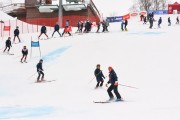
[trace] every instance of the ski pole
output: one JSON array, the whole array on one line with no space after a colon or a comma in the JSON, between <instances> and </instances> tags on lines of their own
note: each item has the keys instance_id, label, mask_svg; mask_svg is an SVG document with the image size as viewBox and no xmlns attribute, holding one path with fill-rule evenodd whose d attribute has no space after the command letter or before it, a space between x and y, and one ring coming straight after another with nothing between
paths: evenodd
<instances>
[{"instance_id":1,"label":"ski pole","mask_svg":"<svg viewBox=\"0 0 180 120\"><path fill-rule=\"evenodd\" d=\"M28 79L28 80L33 77L36 73L35 73L31 75Z\"/></svg>"},{"instance_id":2,"label":"ski pole","mask_svg":"<svg viewBox=\"0 0 180 120\"><path fill-rule=\"evenodd\" d=\"M140 89L132 86L130 86L121 84L117 84L125 87L127 87L136 89Z\"/></svg>"},{"instance_id":3,"label":"ski pole","mask_svg":"<svg viewBox=\"0 0 180 120\"><path fill-rule=\"evenodd\" d=\"M92 81L96 76L88 82L88 84L92 82Z\"/></svg>"}]
</instances>

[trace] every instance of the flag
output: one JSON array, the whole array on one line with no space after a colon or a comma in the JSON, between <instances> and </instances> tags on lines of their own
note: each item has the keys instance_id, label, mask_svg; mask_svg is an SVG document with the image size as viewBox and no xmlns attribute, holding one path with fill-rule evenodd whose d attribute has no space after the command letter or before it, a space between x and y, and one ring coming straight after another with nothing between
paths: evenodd
<instances>
[{"instance_id":1,"label":"flag","mask_svg":"<svg viewBox=\"0 0 180 120\"><path fill-rule=\"evenodd\" d=\"M32 41L31 42L31 47L40 47L39 41L36 42Z\"/></svg>"}]
</instances>

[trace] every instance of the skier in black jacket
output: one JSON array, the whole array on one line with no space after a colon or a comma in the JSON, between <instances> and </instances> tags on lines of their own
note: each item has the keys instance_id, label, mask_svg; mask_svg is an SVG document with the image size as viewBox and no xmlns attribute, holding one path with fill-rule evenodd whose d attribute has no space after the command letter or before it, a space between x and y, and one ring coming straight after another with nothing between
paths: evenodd
<instances>
[{"instance_id":1,"label":"skier in black jacket","mask_svg":"<svg viewBox=\"0 0 180 120\"><path fill-rule=\"evenodd\" d=\"M97 67L94 72L95 78L96 76L97 84L95 88L99 87L99 83L102 88L103 84L104 81L103 78L105 79L105 78L103 74L101 69L100 71L100 64L99 64L95 67Z\"/></svg>"},{"instance_id":2,"label":"skier in black jacket","mask_svg":"<svg viewBox=\"0 0 180 120\"><path fill-rule=\"evenodd\" d=\"M108 94L110 98L109 100L113 100L114 98L114 97L111 91L114 90L114 92L117 98L116 101L121 101L122 100L120 95L118 91L118 79L116 74L112 67L108 67L109 73L109 80L106 85L107 87L109 83L111 84L107 90Z\"/></svg>"},{"instance_id":3,"label":"skier in black jacket","mask_svg":"<svg viewBox=\"0 0 180 120\"><path fill-rule=\"evenodd\" d=\"M41 33L38 38L41 38L39 37L43 34L45 34L48 40L48 38L49 38L47 34L46 35L47 32L46 26L43 25L41 28Z\"/></svg>"},{"instance_id":4,"label":"skier in black jacket","mask_svg":"<svg viewBox=\"0 0 180 120\"><path fill-rule=\"evenodd\" d=\"M59 31L60 28L58 24L57 23L54 27L54 31L52 35L53 38L54 33L56 32L60 33L59 34L61 38L62 36Z\"/></svg>"},{"instance_id":5,"label":"skier in black jacket","mask_svg":"<svg viewBox=\"0 0 180 120\"><path fill-rule=\"evenodd\" d=\"M5 43L5 46L4 53L8 47L8 53L10 49L11 46L12 48L11 41L11 37L8 37L8 38Z\"/></svg>"},{"instance_id":6,"label":"skier in black jacket","mask_svg":"<svg viewBox=\"0 0 180 120\"><path fill-rule=\"evenodd\" d=\"M15 38L17 37L19 41L20 42L21 42L19 36L20 31L19 33L19 29L18 25L14 31L14 38L13 42L15 43Z\"/></svg>"},{"instance_id":7,"label":"skier in black jacket","mask_svg":"<svg viewBox=\"0 0 180 120\"><path fill-rule=\"evenodd\" d=\"M100 21L97 25L97 29L96 33L99 33L100 25L101 27L101 23Z\"/></svg>"},{"instance_id":8,"label":"skier in black jacket","mask_svg":"<svg viewBox=\"0 0 180 120\"><path fill-rule=\"evenodd\" d=\"M28 54L28 50L25 45L22 50L22 55L23 55L21 59L21 63L23 63L23 58L24 60L24 62L27 63L26 59Z\"/></svg>"},{"instance_id":9,"label":"skier in black jacket","mask_svg":"<svg viewBox=\"0 0 180 120\"><path fill-rule=\"evenodd\" d=\"M44 75L43 71L44 71L42 67L43 60L41 58L40 60L36 67L37 67L38 77L37 78L37 82L40 82L44 80ZM41 75L42 75L41 80L39 80Z\"/></svg>"},{"instance_id":10,"label":"skier in black jacket","mask_svg":"<svg viewBox=\"0 0 180 120\"><path fill-rule=\"evenodd\" d=\"M162 22L162 18L160 17L158 21L158 26L160 29L160 26Z\"/></svg>"},{"instance_id":11,"label":"skier in black jacket","mask_svg":"<svg viewBox=\"0 0 180 120\"><path fill-rule=\"evenodd\" d=\"M169 16L168 19L168 26L171 26L171 20Z\"/></svg>"}]
</instances>

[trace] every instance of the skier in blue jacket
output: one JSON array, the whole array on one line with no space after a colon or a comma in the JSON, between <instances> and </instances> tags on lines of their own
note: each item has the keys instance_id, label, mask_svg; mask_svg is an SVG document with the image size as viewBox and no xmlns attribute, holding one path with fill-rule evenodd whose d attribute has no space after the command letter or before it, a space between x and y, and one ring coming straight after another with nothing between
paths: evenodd
<instances>
[{"instance_id":1,"label":"skier in blue jacket","mask_svg":"<svg viewBox=\"0 0 180 120\"><path fill-rule=\"evenodd\" d=\"M100 70L100 64L97 64L96 69L94 72L95 78L96 76L97 84L95 88L98 88L99 87L99 83L102 88L103 84L105 78L102 72L102 70ZM104 78L104 79L103 80L103 78Z\"/></svg>"}]
</instances>

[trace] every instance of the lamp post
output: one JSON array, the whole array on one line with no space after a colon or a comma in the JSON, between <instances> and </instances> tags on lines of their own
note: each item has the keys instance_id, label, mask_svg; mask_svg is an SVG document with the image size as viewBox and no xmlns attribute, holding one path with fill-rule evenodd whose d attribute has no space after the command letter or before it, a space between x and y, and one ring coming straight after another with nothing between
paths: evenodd
<instances>
[{"instance_id":1,"label":"lamp post","mask_svg":"<svg viewBox=\"0 0 180 120\"><path fill-rule=\"evenodd\" d=\"M62 25L63 19L63 13L62 0L59 0L59 10L58 21L61 28L63 24Z\"/></svg>"}]
</instances>

